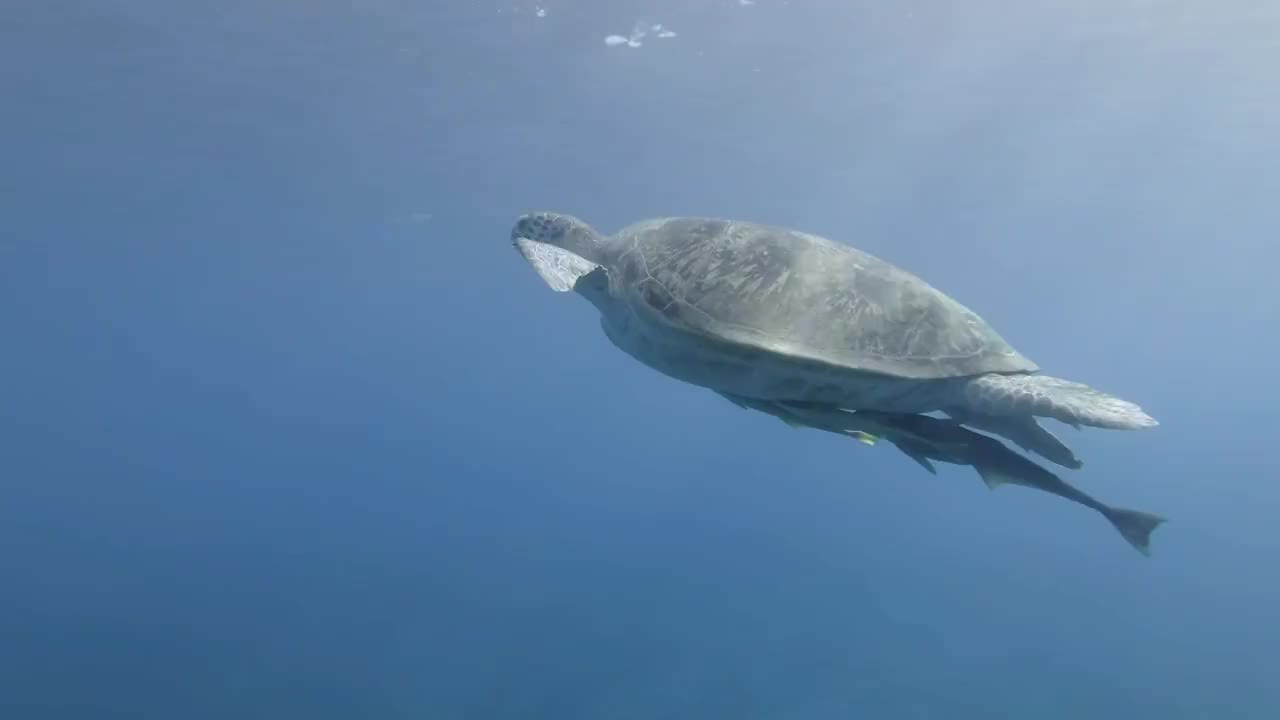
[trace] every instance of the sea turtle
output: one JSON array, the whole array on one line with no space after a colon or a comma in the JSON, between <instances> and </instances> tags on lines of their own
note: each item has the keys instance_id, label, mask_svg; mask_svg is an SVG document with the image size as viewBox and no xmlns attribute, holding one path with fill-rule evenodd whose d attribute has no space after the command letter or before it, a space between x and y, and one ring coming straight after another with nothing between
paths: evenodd
<instances>
[{"instance_id":1,"label":"sea turtle","mask_svg":"<svg viewBox=\"0 0 1280 720\"><path fill-rule=\"evenodd\" d=\"M831 411L870 411L844 431L862 438L884 436L928 468L928 458L954 457L957 438L911 418L926 413L944 412L952 423L1000 435L1065 467L1082 466L1072 451L1035 420L1044 416L1075 426L1127 429L1150 428L1158 423L1132 403L1077 383L1041 374L1038 366L1011 346L977 314L910 273L848 245L797 230L743 221L697 217L673 217L639 221L606 238L575 216L540 211L518 217L511 232L512 243L553 290L579 292L600 311L603 330L612 343L641 362L673 378L716 391L741 406L768 412L790 423L826 429Z\"/></svg>"}]
</instances>

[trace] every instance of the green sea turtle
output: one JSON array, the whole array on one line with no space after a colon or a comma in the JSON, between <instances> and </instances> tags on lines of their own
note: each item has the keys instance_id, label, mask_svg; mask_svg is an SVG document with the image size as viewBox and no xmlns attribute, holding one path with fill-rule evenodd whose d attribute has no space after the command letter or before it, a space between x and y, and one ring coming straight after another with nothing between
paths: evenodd
<instances>
[{"instance_id":1,"label":"green sea turtle","mask_svg":"<svg viewBox=\"0 0 1280 720\"><path fill-rule=\"evenodd\" d=\"M963 448L982 436L963 426L1000 435L1060 465L1076 469L1082 465L1070 449L1036 421L1041 416L1072 425L1119 429L1149 428L1158 423L1134 404L1079 383L1040 374L1038 366L1013 348L977 314L910 273L855 248L797 230L716 218L678 217L641 221L606 237L571 215L542 212L520 216L511 231L512 243L553 290L579 292L599 310L604 333L615 346L664 375L716 391L739 405L770 413L790 423L825 429L832 411L861 417L842 432L866 439L883 436L928 468L928 458L973 465ZM1116 527L1141 550L1158 517L1149 517L1146 529ZM949 415L947 429L917 418L932 411Z\"/></svg>"}]
</instances>

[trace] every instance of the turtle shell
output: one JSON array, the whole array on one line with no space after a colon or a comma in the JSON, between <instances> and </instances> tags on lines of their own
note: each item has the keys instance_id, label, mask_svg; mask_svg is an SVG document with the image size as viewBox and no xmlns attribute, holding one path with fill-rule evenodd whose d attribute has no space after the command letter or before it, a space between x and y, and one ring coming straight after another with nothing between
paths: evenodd
<instances>
[{"instance_id":1,"label":"turtle shell","mask_svg":"<svg viewBox=\"0 0 1280 720\"><path fill-rule=\"evenodd\" d=\"M752 223L706 218L671 218L647 221L626 227L611 238L610 274L616 291L646 316L673 329L694 333L702 338L824 365L899 378L936 379L992 373L1035 372L1039 368L1007 343L981 317L917 277L865 252L812 234Z\"/></svg>"}]
</instances>

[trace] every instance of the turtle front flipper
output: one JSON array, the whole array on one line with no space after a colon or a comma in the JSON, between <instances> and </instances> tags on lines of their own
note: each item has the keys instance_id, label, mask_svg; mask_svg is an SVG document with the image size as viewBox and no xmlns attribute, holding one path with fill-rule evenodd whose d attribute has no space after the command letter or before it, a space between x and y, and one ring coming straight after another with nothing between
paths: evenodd
<instances>
[{"instance_id":1,"label":"turtle front flipper","mask_svg":"<svg viewBox=\"0 0 1280 720\"><path fill-rule=\"evenodd\" d=\"M555 292L567 292L574 289L579 279L597 270L604 271L599 265L560 247L522 237L514 238L513 244L539 275Z\"/></svg>"}]
</instances>

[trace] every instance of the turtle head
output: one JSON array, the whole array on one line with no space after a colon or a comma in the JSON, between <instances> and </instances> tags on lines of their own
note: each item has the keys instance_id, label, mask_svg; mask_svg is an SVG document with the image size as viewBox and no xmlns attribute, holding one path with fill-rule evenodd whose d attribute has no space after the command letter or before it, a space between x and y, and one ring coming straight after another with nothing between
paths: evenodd
<instances>
[{"instance_id":1,"label":"turtle head","mask_svg":"<svg viewBox=\"0 0 1280 720\"><path fill-rule=\"evenodd\" d=\"M563 214L547 212L537 212L519 216L511 232L511 239L514 243L521 238L561 248L592 262L600 262L603 239L590 225L575 217Z\"/></svg>"},{"instance_id":2,"label":"turtle head","mask_svg":"<svg viewBox=\"0 0 1280 720\"><path fill-rule=\"evenodd\" d=\"M521 215L511 230L512 244L551 288L559 292L576 291L595 303L601 301L608 289L607 271L602 265L605 249L603 239L588 224L572 216L544 212Z\"/></svg>"}]
</instances>

